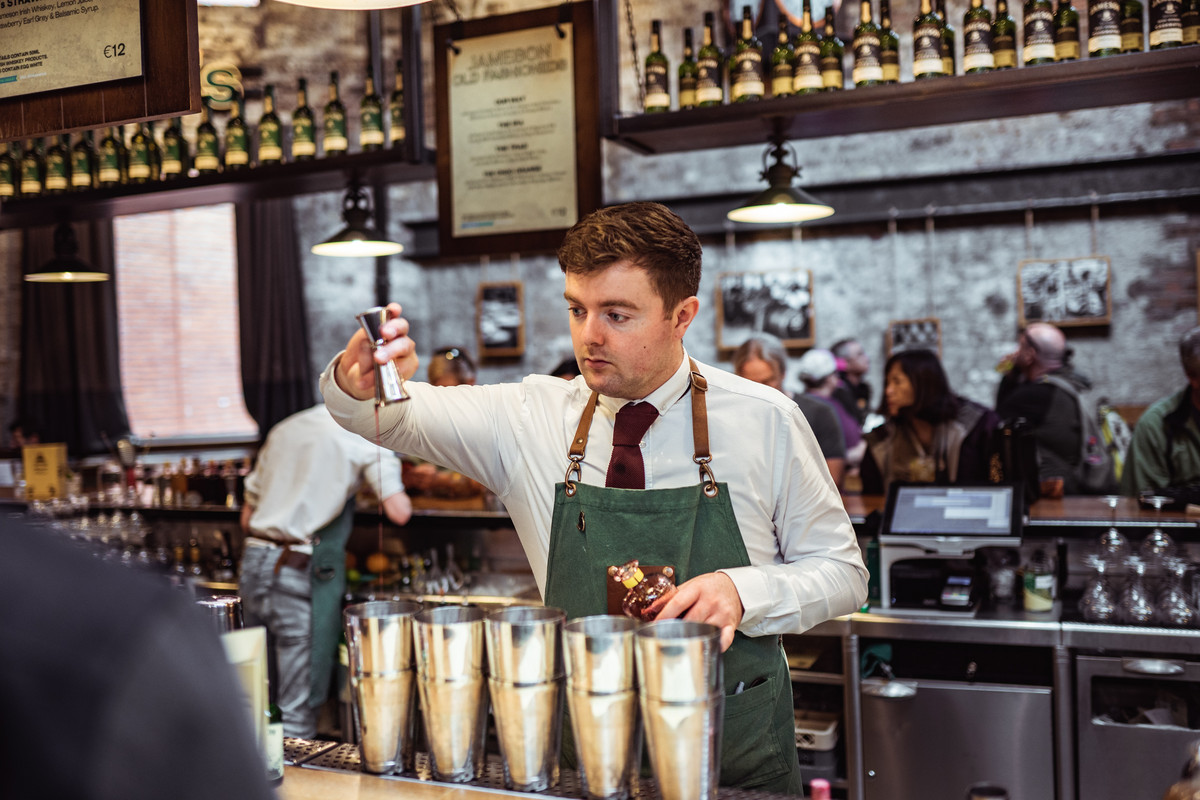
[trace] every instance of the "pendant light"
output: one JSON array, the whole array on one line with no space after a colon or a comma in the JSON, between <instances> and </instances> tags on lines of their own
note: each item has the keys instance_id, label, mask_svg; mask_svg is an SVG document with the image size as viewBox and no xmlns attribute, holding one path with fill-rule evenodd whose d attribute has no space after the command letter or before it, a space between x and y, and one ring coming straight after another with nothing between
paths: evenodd
<instances>
[{"instance_id":1,"label":"pendant light","mask_svg":"<svg viewBox=\"0 0 1200 800\"><path fill-rule=\"evenodd\" d=\"M801 169L786 160L790 152L792 163L797 160L795 152L782 137L774 138L763 155L763 170L760 177L768 182L769 188L753 196L738 207L728 212L727 218L735 222L771 224L796 223L825 218L835 213L833 208L791 184L799 175ZM767 155L774 157L774 163L767 167Z\"/></svg>"},{"instance_id":2,"label":"pendant light","mask_svg":"<svg viewBox=\"0 0 1200 800\"><path fill-rule=\"evenodd\" d=\"M318 255L342 257L368 257L392 255L403 251L403 246L399 243L390 240L371 226L370 221L371 214L366 193L356 180L352 180L343 202L343 220L347 225L332 237L311 247L311 252Z\"/></svg>"},{"instance_id":3,"label":"pendant light","mask_svg":"<svg viewBox=\"0 0 1200 800\"><path fill-rule=\"evenodd\" d=\"M315 8L339 10L373 10L403 7L417 5L429 0L278 0L288 4Z\"/></svg>"},{"instance_id":4,"label":"pendant light","mask_svg":"<svg viewBox=\"0 0 1200 800\"><path fill-rule=\"evenodd\" d=\"M53 283L71 283L102 282L110 279L108 273L98 271L78 257L78 243L74 229L69 223L63 222L56 227L53 235L54 249L54 256L35 272L25 273L24 280L30 282Z\"/></svg>"}]
</instances>

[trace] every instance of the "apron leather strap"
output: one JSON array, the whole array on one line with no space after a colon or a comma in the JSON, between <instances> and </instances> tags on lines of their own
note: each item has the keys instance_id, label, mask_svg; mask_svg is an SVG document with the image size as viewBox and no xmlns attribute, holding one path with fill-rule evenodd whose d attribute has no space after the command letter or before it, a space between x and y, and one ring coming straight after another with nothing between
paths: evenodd
<instances>
[{"instance_id":1,"label":"apron leather strap","mask_svg":"<svg viewBox=\"0 0 1200 800\"><path fill-rule=\"evenodd\" d=\"M699 373L696 362L689 357L693 420L694 462L699 466L700 476L704 483L704 491L707 496L714 497L718 494L718 487L709 465L711 461L708 437L707 408L704 395L708 387L706 379ZM590 427L599 398L598 392L592 391L574 435L568 456L570 461L564 480L566 495L573 496L576 491L576 482L581 476L581 463L585 455Z\"/></svg>"}]
</instances>

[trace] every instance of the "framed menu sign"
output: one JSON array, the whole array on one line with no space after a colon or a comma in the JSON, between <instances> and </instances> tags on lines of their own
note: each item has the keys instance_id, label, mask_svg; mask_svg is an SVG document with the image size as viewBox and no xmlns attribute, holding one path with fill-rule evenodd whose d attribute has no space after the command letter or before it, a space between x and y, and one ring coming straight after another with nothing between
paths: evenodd
<instances>
[{"instance_id":1,"label":"framed menu sign","mask_svg":"<svg viewBox=\"0 0 1200 800\"><path fill-rule=\"evenodd\" d=\"M596 48L592 3L583 2L479 20L438 25L435 29L435 79L437 95L437 148L440 254L454 256L556 249L566 229L600 204L600 147L596 105L597 85Z\"/></svg>"},{"instance_id":2,"label":"framed menu sign","mask_svg":"<svg viewBox=\"0 0 1200 800\"><path fill-rule=\"evenodd\" d=\"M143 72L141 19L141 2L134 0L8 0L0 3L0 99L141 76Z\"/></svg>"}]
</instances>

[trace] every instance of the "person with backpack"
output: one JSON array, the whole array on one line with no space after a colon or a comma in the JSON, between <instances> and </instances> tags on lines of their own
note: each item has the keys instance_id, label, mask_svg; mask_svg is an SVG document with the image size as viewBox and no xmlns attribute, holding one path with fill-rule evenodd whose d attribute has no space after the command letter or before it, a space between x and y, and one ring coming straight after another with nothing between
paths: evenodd
<instances>
[{"instance_id":1,"label":"person with backpack","mask_svg":"<svg viewBox=\"0 0 1200 800\"><path fill-rule=\"evenodd\" d=\"M1123 494L1136 495L1147 492L1170 496L1180 505L1187 503L1200 503L1200 325L1183 334L1179 346L1180 357L1187 383L1182 389L1153 403L1143 414L1135 427L1124 465L1121 490Z\"/></svg>"},{"instance_id":2,"label":"person with backpack","mask_svg":"<svg viewBox=\"0 0 1200 800\"><path fill-rule=\"evenodd\" d=\"M1036 444L1039 482L1051 482L1061 477L1063 494L1101 494L1116 491L1116 481L1109 455L1095 415L1080 394L1090 387L1090 382L1070 366L1071 351L1061 330L1049 323L1032 323L1020 333L1017 349L1001 363L1009 368L998 389L996 411L1000 418L1010 424L1022 418Z\"/></svg>"}]
</instances>

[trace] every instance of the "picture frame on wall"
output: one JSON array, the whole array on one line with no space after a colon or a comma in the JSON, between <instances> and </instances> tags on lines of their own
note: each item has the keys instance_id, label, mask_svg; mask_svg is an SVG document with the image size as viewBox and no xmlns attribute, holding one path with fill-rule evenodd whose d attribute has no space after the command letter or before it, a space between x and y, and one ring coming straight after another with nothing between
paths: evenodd
<instances>
[{"instance_id":1,"label":"picture frame on wall","mask_svg":"<svg viewBox=\"0 0 1200 800\"><path fill-rule=\"evenodd\" d=\"M1108 256L1092 256L1063 259L1027 259L1019 262L1017 280L1019 324L1023 327L1034 322L1047 322L1061 327L1072 326L1107 325L1111 322L1111 264Z\"/></svg>"},{"instance_id":2,"label":"picture frame on wall","mask_svg":"<svg viewBox=\"0 0 1200 800\"><path fill-rule=\"evenodd\" d=\"M519 280L499 282L482 282L478 285L476 300L476 319L477 351L482 359L522 356L525 348L523 285Z\"/></svg>"},{"instance_id":3,"label":"picture frame on wall","mask_svg":"<svg viewBox=\"0 0 1200 800\"><path fill-rule=\"evenodd\" d=\"M886 335L886 351L888 358L895 353L908 350L925 349L934 352L940 360L942 356L942 340L939 317L927 317L917 319L893 320L889 322Z\"/></svg>"},{"instance_id":4,"label":"picture frame on wall","mask_svg":"<svg viewBox=\"0 0 1200 800\"><path fill-rule=\"evenodd\" d=\"M716 330L718 351L726 355L752 335L758 333L768 333L780 339L787 348L805 348L815 345L815 315L812 271L803 269L762 272L726 272L718 275L716 291Z\"/></svg>"}]
</instances>

